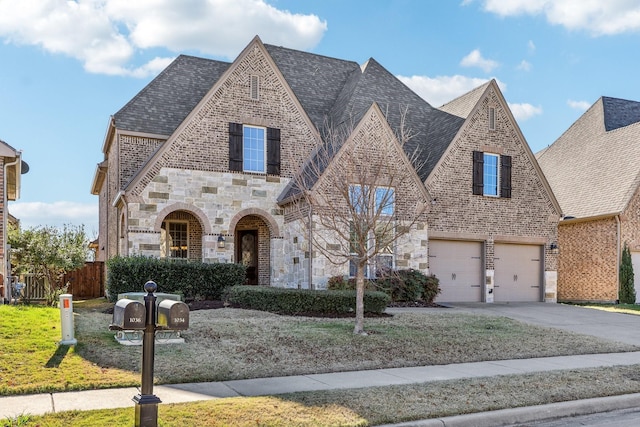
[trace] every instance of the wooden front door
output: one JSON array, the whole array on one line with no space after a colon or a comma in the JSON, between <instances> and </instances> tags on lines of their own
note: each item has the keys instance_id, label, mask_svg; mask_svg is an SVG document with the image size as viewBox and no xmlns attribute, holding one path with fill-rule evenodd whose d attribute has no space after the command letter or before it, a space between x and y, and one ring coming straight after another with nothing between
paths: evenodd
<instances>
[{"instance_id":1,"label":"wooden front door","mask_svg":"<svg viewBox=\"0 0 640 427\"><path fill-rule=\"evenodd\" d=\"M258 285L258 230L242 230L238 232L238 239L239 243L237 253L237 261L246 266L246 283L249 285Z\"/></svg>"}]
</instances>

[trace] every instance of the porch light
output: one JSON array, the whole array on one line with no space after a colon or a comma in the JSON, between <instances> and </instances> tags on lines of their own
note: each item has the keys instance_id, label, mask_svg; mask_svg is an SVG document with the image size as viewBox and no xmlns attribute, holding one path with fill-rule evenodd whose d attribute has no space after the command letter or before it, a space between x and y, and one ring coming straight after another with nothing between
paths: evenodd
<instances>
[{"instance_id":1,"label":"porch light","mask_svg":"<svg viewBox=\"0 0 640 427\"><path fill-rule=\"evenodd\" d=\"M225 240L224 236L220 234L217 240L218 244L218 248L222 249L225 248Z\"/></svg>"},{"instance_id":2,"label":"porch light","mask_svg":"<svg viewBox=\"0 0 640 427\"><path fill-rule=\"evenodd\" d=\"M559 252L559 248L557 243L556 242L552 242L549 246L549 249L552 254L556 254Z\"/></svg>"}]
</instances>

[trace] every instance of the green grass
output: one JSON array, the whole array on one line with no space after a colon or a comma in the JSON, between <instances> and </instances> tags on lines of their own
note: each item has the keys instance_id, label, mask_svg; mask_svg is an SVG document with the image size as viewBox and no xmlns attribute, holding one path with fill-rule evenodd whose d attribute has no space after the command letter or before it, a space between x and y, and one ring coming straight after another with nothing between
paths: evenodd
<instances>
[{"instance_id":1,"label":"green grass","mask_svg":"<svg viewBox=\"0 0 640 427\"><path fill-rule=\"evenodd\" d=\"M338 404L309 405L299 402L272 397L253 397L249 398L231 398L180 404L159 405L158 416L158 427L184 427L188 426L211 427L234 426L242 427L269 426L330 427L334 426L353 427L368 425L367 421L354 412ZM71 411L41 416L29 416L24 424L6 424L2 427L27 426L52 427L93 427L97 426L128 427L132 425L135 418L133 407L117 409L85 411Z\"/></svg>"},{"instance_id":2,"label":"green grass","mask_svg":"<svg viewBox=\"0 0 640 427\"><path fill-rule=\"evenodd\" d=\"M135 385L139 383L139 375L124 370L101 367L78 355L74 346L59 346L57 342L61 340L60 321L60 311L54 308L38 306L17 306L1 305L0 310L0 395L74 390Z\"/></svg>"},{"instance_id":3,"label":"green grass","mask_svg":"<svg viewBox=\"0 0 640 427\"><path fill-rule=\"evenodd\" d=\"M579 304L575 304L587 308L595 309L605 311L621 313L637 315L640 315L640 304L608 304L586 303Z\"/></svg>"},{"instance_id":4,"label":"green grass","mask_svg":"<svg viewBox=\"0 0 640 427\"><path fill-rule=\"evenodd\" d=\"M352 334L354 319L325 319L284 316L248 310L221 309L191 312L190 327L185 333L186 343L179 346L156 346L155 375L158 382L206 381L437 364L598 352L632 351L635 347L553 329L536 327L501 317L463 314L437 309L382 318L368 318L365 322L367 337ZM640 377L634 374L638 366L623 370L611 368L586 372L577 371L442 382L406 386L300 393L275 397L218 399L202 402L159 406L159 426L361 426L572 399L640 391ZM76 337L80 343L75 346L60 346L59 309L24 306L0 306L0 395L87 389L139 385L141 348L118 345L107 328L112 316L103 312L111 305L102 300L74 302ZM0 427L39 426L130 426L134 417L133 408L111 410L56 413L41 417L23 414L13 419L0 420Z\"/></svg>"}]
</instances>

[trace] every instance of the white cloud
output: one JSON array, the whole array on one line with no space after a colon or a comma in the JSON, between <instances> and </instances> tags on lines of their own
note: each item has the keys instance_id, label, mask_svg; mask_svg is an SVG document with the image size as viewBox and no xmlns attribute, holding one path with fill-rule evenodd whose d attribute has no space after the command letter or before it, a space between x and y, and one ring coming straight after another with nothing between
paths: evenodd
<instances>
[{"instance_id":1,"label":"white cloud","mask_svg":"<svg viewBox=\"0 0 640 427\"><path fill-rule=\"evenodd\" d=\"M530 54L531 54L535 53L536 49L536 47L533 41L531 40L529 40L527 46Z\"/></svg>"},{"instance_id":2,"label":"white cloud","mask_svg":"<svg viewBox=\"0 0 640 427\"><path fill-rule=\"evenodd\" d=\"M567 101L567 103L571 108L583 111L586 111L591 105L592 104L586 101L579 101L571 100L571 99Z\"/></svg>"},{"instance_id":3,"label":"white cloud","mask_svg":"<svg viewBox=\"0 0 640 427\"><path fill-rule=\"evenodd\" d=\"M56 226L60 227L66 224L73 225L84 225L85 231L90 238L96 236L98 232L98 203L84 203L65 201L51 202L53 203L37 202L10 202L9 207L9 212L20 221L20 225L24 229L47 225Z\"/></svg>"},{"instance_id":4,"label":"white cloud","mask_svg":"<svg viewBox=\"0 0 640 427\"><path fill-rule=\"evenodd\" d=\"M399 75L398 78L411 89L433 106L438 107L458 97L487 82L490 79L468 77L459 75L449 76L438 76L434 78L426 76L414 76L408 77ZM498 80L497 82L502 91L506 91L506 85Z\"/></svg>"},{"instance_id":5,"label":"white cloud","mask_svg":"<svg viewBox=\"0 0 640 427\"><path fill-rule=\"evenodd\" d=\"M467 67L478 67L487 73L492 71L494 69L499 65L497 61L487 59L482 57L481 50L475 49L462 59L460 65Z\"/></svg>"},{"instance_id":6,"label":"white cloud","mask_svg":"<svg viewBox=\"0 0 640 427\"><path fill-rule=\"evenodd\" d=\"M212 55L232 58L258 33L264 42L308 50L319 42L327 28L327 23L314 15L295 14L277 9L261 0L193 0L177 2L166 0L78 0L74 1L56 0L21 0L20 2L0 1L0 38L12 43L38 46L51 53L62 54L78 59L89 72L116 75L144 76L158 73L172 58L155 58L146 64L133 66L136 54L150 48L166 48L174 52L193 50Z\"/></svg>"},{"instance_id":7,"label":"white cloud","mask_svg":"<svg viewBox=\"0 0 640 427\"><path fill-rule=\"evenodd\" d=\"M530 71L532 67L531 63L525 60L522 60L518 65L516 68L519 70L526 71Z\"/></svg>"},{"instance_id":8,"label":"white cloud","mask_svg":"<svg viewBox=\"0 0 640 427\"><path fill-rule=\"evenodd\" d=\"M637 1L621 0L594 1L576 0L483 0L485 10L504 17L522 15L536 15L543 14L549 23L562 26L571 30L585 30L596 36L617 34L628 32L635 32L640 30L640 5Z\"/></svg>"},{"instance_id":9,"label":"white cloud","mask_svg":"<svg viewBox=\"0 0 640 427\"><path fill-rule=\"evenodd\" d=\"M510 109L514 117L518 121L525 121L535 116L542 114L543 110L541 106L536 107L531 104L527 103L508 103Z\"/></svg>"}]
</instances>

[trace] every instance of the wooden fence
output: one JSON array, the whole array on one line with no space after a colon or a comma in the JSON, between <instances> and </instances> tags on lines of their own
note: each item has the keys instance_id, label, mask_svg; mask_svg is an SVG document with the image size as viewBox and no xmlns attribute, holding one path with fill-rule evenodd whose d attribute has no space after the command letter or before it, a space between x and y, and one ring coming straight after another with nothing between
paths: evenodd
<instances>
[{"instance_id":1,"label":"wooden fence","mask_svg":"<svg viewBox=\"0 0 640 427\"><path fill-rule=\"evenodd\" d=\"M84 267L66 274L63 279L63 283L70 283L68 293L72 294L75 299L81 299L95 298L104 296L104 262L86 262Z\"/></svg>"},{"instance_id":2,"label":"wooden fence","mask_svg":"<svg viewBox=\"0 0 640 427\"><path fill-rule=\"evenodd\" d=\"M82 268L68 273L64 275L62 283L70 283L67 292L73 295L74 299L84 299L95 298L104 296L104 262L86 262ZM20 281L26 284L23 294L25 299L32 300L42 300L46 298L46 288L44 279L38 280L33 273L20 275Z\"/></svg>"}]
</instances>

